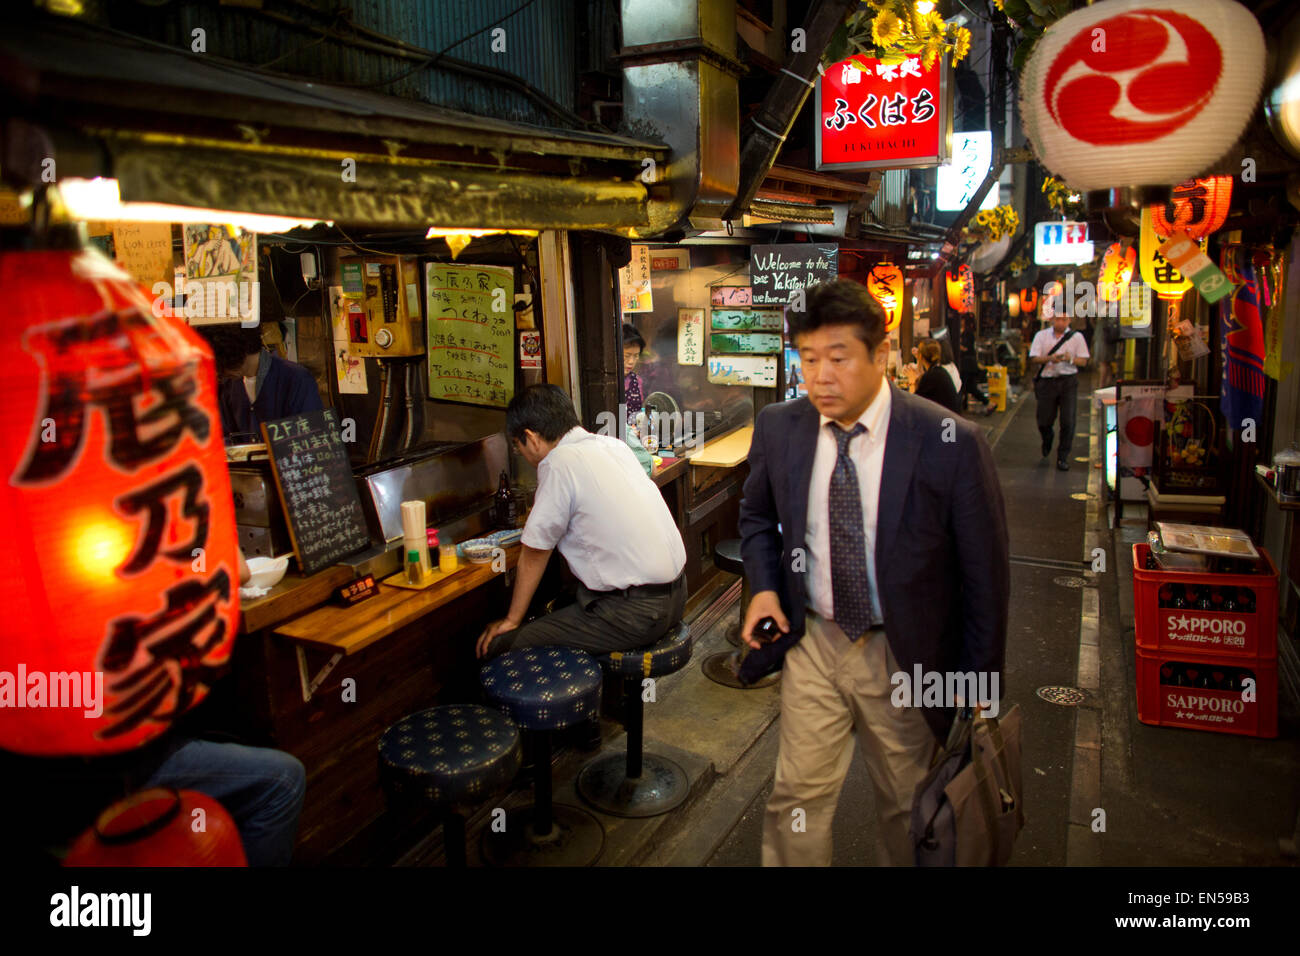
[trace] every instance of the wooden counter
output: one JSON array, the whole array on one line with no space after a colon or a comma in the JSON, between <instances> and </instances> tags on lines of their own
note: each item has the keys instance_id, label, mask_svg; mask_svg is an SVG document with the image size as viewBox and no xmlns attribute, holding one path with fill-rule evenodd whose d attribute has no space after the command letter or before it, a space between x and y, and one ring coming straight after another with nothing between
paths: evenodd
<instances>
[{"instance_id":1,"label":"wooden counter","mask_svg":"<svg viewBox=\"0 0 1300 956\"><path fill-rule=\"evenodd\" d=\"M705 443L701 448L687 453L685 457L692 465L725 468L734 468L747 460L754 430L752 426L746 426L721 437Z\"/></svg>"},{"instance_id":2,"label":"wooden counter","mask_svg":"<svg viewBox=\"0 0 1300 956\"><path fill-rule=\"evenodd\" d=\"M345 565L336 565L311 575L289 574L272 588L266 596L248 601L241 601L241 633L249 633L273 627L328 600L335 590L352 581L354 577L353 569Z\"/></svg>"},{"instance_id":3,"label":"wooden counter","mask_svg":"<svg viewBox=\"0 0 1300 956\"><path fill-rule=\"evenodd\" d=\"M444 605L494 579L500 572L494 571L491 564L465 566L422 591L381 584L379 594L353 607L324 606L277 628L276 634L320 649L352 655ZM516 566L521 548L518 544L505 549L508 570Z\"/></svg>"}]
</instances>

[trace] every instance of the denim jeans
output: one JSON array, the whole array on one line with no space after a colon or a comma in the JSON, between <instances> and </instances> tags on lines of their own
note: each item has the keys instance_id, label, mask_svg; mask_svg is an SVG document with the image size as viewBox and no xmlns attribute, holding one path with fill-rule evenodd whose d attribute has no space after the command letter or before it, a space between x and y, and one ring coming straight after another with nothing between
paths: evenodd
<instances>
[{"instance_id":1,"label":"denim jeans","mask_svg":"<svg viewBox=\"0 0 1300 956\"><path fill-rule=\"evenodd\" d=\"M196 790L216 800L228 811L238 827L249 866L287 866L291 860L305 792L305 769L298 759L289 754L275 749L189 739L181 742L152 774L145 786Z\"/></svg>"}]
</instances>

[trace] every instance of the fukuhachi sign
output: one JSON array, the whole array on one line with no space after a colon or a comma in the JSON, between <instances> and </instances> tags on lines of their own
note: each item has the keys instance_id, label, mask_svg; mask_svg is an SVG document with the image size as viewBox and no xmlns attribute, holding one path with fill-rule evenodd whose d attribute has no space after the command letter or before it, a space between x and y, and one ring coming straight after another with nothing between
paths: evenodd
<instances>
[{"instance_id":1,"label":"fukuhachi sign","mask_svg":"<svg viewBox=\"0 0 1300 956\"><path fill-rule=\"evenodd\" d=\"M1021 111L1026 133L1043 165L1072 188L1081 191L1104 190L1123 185L1177 184L1209 167L1238 139L1251 117L1263 84L1266 53L1261 27L1252 12L1232 0L1105 0L1072 12L1052 25L1036 43L1021 78Z\"/></svg>"},{"instance_id":2,"label":"fukuhachi sign","mask_svg":"<svg viewBox=\"0 0 1300 956\"><path fill-rule=\"evenodd\" d=\"M857 56L831 66L816 83L816 169L844 170L936 166L949 160L951 133L950 84L942 56L929 70L924 69L920 57L908 57L897 63L885 63L873 58Z\"/></svg>"}]
</instances>

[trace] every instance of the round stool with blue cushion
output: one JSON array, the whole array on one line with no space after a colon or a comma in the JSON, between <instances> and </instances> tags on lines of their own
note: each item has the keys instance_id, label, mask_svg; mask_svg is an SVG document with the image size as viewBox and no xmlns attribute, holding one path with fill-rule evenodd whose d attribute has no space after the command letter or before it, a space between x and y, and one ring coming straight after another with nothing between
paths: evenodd
<instances>
[{"instance_id":1,"label":"round stool with blue cushion","mask_svg":"<svg viewBox=\"0 0 1300 956\"><path fill-rule=\"evenodd\" d=\"M687 775L677 763L659 755L643 753L644 707L642 693L642 680L668 674L684 668L691 658L692 642L689 626L679 622L656 644L631 651L601 655L598 659L606 673L623 679L627 755L613 753L598 757L582 769L575 788L583 799L602 812L625 817L649 817L667 812L683 802L690 791Z\"/></svg>"},{"instance_id":2,"label":"round stool with blue cushion","mask_svg":"<svg viewBox=\"0 0 1300 956\"><path fill-rule=\"evenodd\" d=\"M396 798L428 802L443 813L445 855L448 866L465 866L464 808L480 804L506 788L519 769L521 758L521 738L515 725L501 713L480 705L459 704L439 706L409 715L387 729L379 740L380 773L388 792Z\"/></svg>"},{"instance_id":3,"label":"round stool with blue cushion","mask_svg":"<svg viewBox=\"0 0 1300 956\"><path fill-rule=\"evenodd\" d=\"M604 846L604 830L597 818L578 807L552 804L551 732L572 726L598 715L602 674L589 654L571 648L543 646L510 651L481 668L480 681L489 701L503 710L524 731L532 735L536 757L535 800L532 806L507 816L505 832L486 831L484 835L484 858L496 865L586 866L594 862Z\"/></svg>"}]
</instances>

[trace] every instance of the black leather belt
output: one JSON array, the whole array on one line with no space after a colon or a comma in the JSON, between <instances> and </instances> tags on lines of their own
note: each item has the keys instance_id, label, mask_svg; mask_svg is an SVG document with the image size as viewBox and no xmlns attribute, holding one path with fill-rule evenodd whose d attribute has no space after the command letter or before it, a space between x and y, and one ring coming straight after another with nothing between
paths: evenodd
<instances>
[{"instance_id":1,"label":"black leather belt","mask_svg":"<svg viewBox=\"0 0 1300 956\"><path fill-rule=\"evenodd\" d=\"M676 587L684 582L685 572L683 571L677 578L670 582L657 584L636 585L621 589L614 589L606 591L595 591L591 593L603 595L619 594L628 597L638 597L657 596L669 594Z\"/></svg>"}]
</instances>

